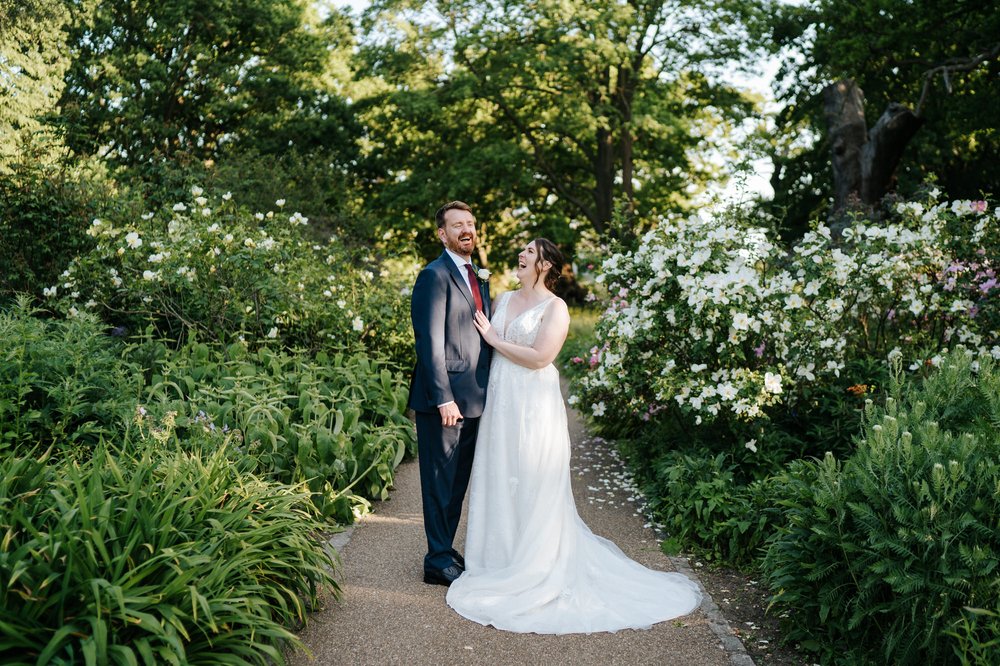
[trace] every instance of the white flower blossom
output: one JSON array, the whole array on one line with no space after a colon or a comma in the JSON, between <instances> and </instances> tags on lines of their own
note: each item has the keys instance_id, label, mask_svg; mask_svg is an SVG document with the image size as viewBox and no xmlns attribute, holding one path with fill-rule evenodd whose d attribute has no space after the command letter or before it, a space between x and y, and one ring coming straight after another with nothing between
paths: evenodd
<instances>
[{"instance_id":1,"label":"white flower blossom","mask_svg":"<svg viewBox=\"0 0 1000 666\"><path fill-rule=\"evenodd\" d=\"M778 394L782 393L782 378L780 374L766 372L764 378L764 387L767 392L773 394Z\"/></svg>"}]
</instances>

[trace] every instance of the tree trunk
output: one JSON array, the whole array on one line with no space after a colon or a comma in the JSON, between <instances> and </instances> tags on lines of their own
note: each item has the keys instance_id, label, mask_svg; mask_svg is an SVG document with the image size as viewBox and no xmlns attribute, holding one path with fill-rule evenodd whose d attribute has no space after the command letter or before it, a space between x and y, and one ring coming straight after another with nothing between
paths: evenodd
<instances>
[{"instance_id":1,"label":"tree trunk","mask_svg":"<svg viewBox=\"0 0 1000 666\"><path fill-rule=\"evenodd\" d=\"M841 80L825 88L823 92L824 102L824 114L827 122L832 154L832 167L834 186L834 212L843 211L853 199L857 199L860 194L862 182L861 155L867 139L863 94L853 81Z\"/></svg>"},{"instance_id":2,"label":"tree trunk","mask_svg":"<svg viewBox=\"0 0 1000 666\"><path fill-rule=\"evenodd\" d=\"M834 187L834 204L832 215L836 216L848 209L860 205L874 206L894 187L896 170L906 146L924 122L904 105L891 103L874 126L868 131L865 122L863 93L852 80L842 80L824 88L824 112L827 122L830 141Z\"/></svg>"},{"instance_id":3,"label":"tree trunk","mask_svg":"<svg viewBox=\"0 0 1000 666\"><path fill-rule=\"evenodd\" d=\"M861 199L863 203L870 205L877 203L895 184L895 172L905 147L924 122L922 118L915 116L909 108L897 103L891 103L868 134L868 141L863 150L861 162L862 178Z\"/></svg>"}]
</instances>

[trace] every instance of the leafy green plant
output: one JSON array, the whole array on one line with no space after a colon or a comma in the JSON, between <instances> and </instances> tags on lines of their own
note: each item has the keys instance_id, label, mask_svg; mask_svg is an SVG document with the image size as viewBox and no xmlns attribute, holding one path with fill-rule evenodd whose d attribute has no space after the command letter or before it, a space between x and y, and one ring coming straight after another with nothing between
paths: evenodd
<instances>
[{"instance_id":1,"label":"leafy green plant","mask_svg":"<svg viewBox=\"0 0 1000 666\"><path fill-rule=\"evenodd\" d=\"M954 651L962 666L989 666L995 662L995 657L1000 649L1000 592L996 596L997 603L994 611L984 608L964 608L961 617L945 634L955 639L953 645Z\"/></svg>"},{"instance_id":2,"label":"leafy green plant","mask_svg":"<svg viewBox=\"0 0 1000 666\"><path fill-rule=\"evenodd\" d=\"M904 382L897 362L884 408L869 403L855 453L841 463L831 453L817 463L804 462L783 478L783 487L776 490L784 521L769 547L763 565L774 594L773 605L789 614L789 638L819 651L825 661L878 662L903 664L950 663L955 660L954 645L947 632L963 618L963 607L989 607L1000 590L1000 492L1000 374L992 357L957 350L942 358L939 368L921 381Z\"/></svg>"},{"instance_id":3,"label":"leafy green plant","mask_svg":"<svg viewBox=\"0 0 1000 666\"><path fill-rule=\"evenodd\" d=\"M412 423L406 416L407 387L403 377L391 371L390 365L358 355L320 353L311 360L265 347L253 351L238 342L225 347L191 342L175 352L154 341L140 352L147 358L157 358L143 404L153 420L172 413L172 423L181 437L202 431L236 432L242 440L238 450L254 462L254 472L287 483L306 483L320 512L343 523L352 522L356 514L367 509L369 499L387 499L395 469L407 452L414 454L416 442Z\"/></svg>"},{"instance_id":4,"label":"leafy green plant","mask_svg":"<svg viewBox=\"0 0 1000 666\"><path fill-rule=\"evenodd\" d=\"M94 245L85 232L92 219L103 214L111 201L110 186L99 177L80 168L75 169L61 165L46 165L41 146L27 145L13 163L5 164L13 170L0 179L0 255L3 259L3 269L0 273L0 299L8 299L18 292L40 295L41 288L56 283L70 260ZM129 202L121 195L117 205L127 207Z\"/></svg>"},{"instance_id":5,"label":"leafy green plant","mask_svg":"<svg viewBox=\"0 0 1000 666\"><path fill-rule=\"evenodd\" d=\"M223 447L207 456L180 451L137 436L122 442L118 453L101 444L90 461L54 460L46 456L0 457L0 512L7 531L0 545L0 661L11 664L60 663L104 664L223 663L282 663L281 645L299 642L289 628L304 621L322 586L336 592L331 555L316 536L326 525L316 516L305 488L265 481L236 467Z\"/></svg>"},{"instance_id":6,"label":"leafy green plant","mask_svg":"<svg viewBox=\"0 0 1000 666\"><path fill-rule=\"evenodd\" d=\"M876 222L858 217L839 239L820 221L792 249L781 244L765 221L740 209L665 221L644 236L636 248L613 253L604 260L600 277L609 296L598 326L597 363L573 387L597 424L630 435L654 419L674 422L707 447L737 452L751 438L762 453L767 442L754 433L775 426L783 430L782 447L773 458L780 465L792 458L845 449L853 432L852 404L841 391L880 382L889 358L901 355L911 371L940 363L943 348L959 343L985 351L997 346L1000 241L995 218L985 201L938 202L930 199L897 203L891 219ZM715 432L729 433L722 442L712 439ZM720 432L704 426L722 420Z\"/></svg>"},{"instance_id":7,"label":"leafy green plant","mask_svg":"<svg viewBox=\"0 0 1000 666\"><path fill-rule=\"evenodd\" d=\"M0 313L0 453L52 446L62 449L91 448L102 438L117 432L131 415L141 385L135 370L121 360L122 343L109 336L95 318L83 315L65 320L42 319L30 308L26 297L21 297L16 305Z\"/></svg>"}]
</instances>

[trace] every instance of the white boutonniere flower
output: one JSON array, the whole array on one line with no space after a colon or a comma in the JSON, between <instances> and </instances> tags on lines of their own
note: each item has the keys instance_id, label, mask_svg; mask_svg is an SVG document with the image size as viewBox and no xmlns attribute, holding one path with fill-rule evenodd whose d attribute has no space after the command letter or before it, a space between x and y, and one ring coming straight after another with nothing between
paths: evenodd
<instances>
[{"instance_id":1,"label":"white boutonniere flower","mask_svg":"<svg viewBox=\"0 0 1000 666\"><path fill-rule=\"evenodd\" d=\"M477 275L478 279L484 282L488 282L491 276L491 272L484 268L478 269Z\"/></svg>"}]
</instances>

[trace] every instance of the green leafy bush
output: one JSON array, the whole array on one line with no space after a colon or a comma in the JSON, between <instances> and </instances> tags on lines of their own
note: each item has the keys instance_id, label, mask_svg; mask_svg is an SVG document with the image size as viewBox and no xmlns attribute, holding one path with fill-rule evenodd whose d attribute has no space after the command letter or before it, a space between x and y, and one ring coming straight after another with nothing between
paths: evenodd
<instances>
[{"instance_id":1,"label":"green leafy bush","mask_svg":"<svg viewBox=\"0 0 1000 666\"><path fill-rule=\"evenodd\" d=\"M722 560L738 565L750 563L760 555L760 550L773 530L778 514L773 507L773 479L749 480L743 476L743 468L726 453L713 454L709 451L686 447L678 449L665 445L658 446L646 440L654 438L661 431L654 426L642 441L624 440L618 442L624 457L628 460L652 514L668 535L662 546L668 552L675 553L685 550L696 550L701 557L710 560ZM647 457L651 450L658 451L654 458Z\"/></svg>"},{"instance_id":2,"label":"green leafy bush","mask_svg":"<svg viewBox=\"0 0 1000 666\"><path fill-rule=\"evenodd\" d=\"M962 666L990 666L996 662L996 655L1000 653L1000 595L995 600L994 609L964 607L961 617L946 634L954 638L954 651Z\"/></svg>"},{"instance_id":3,"label":"green leafy bush","mask_svg":"<svg viewBox=\"0 0 1000 666\"><path fill-rule=\"evenodd\" d=\"M16 305L0 313L0 455L53 446L62 449L92 448L102 438L117 433L131 416L141 385L141 378L132 367L121 360L122 343L106 335L104 328L92 317L82 316L65 320L41 319L28 306L28 300L22 297Z\"/></svg>"},{"instance_id":4,"label":"green leafy bush","mask_svg":"<svg viewBox=\"0 0 1000 666\"><path fill-rule=\"evenodd\" d=\"M156 440L137 437L124 441L117 455L101 444L88 461L7 456L0 458L0 513L6 532L0 544L0 661L6 664L47 664L282 663L281 645L298 642L290 628L304 621L322 586L337 591L332 575L333 560L316 535L325 525L314 515L306 489L268 482L237 468L223 449L204 457L166 448Z\"/></svg>"},{"instance_id":5,"label":"green leafy bush","mask_svg":"<svg viewBox=\"0 0 1000 666\"><path fill-rule=\"evenodd\" d=\"M0 299L7 300L17 293L40 294L41 287L54 284L73 257L88 250L94 243L85 233L91 221L109 207L110 188L97 177L59 165L46 165L40 155L33 154L29 149L13 166L12 173L0 178L0 256L4 265L0 275Z\"/></svg>"},{"instance_id":6,"label":"green leafy bush","mask_svg":"<svg viewBox=\"0 0 1000 666\"><path fill-rule=\"evenodd\" d=\"M239 450L253 462L255 473L287 483L306 483L320 512L342 523L352 522L357 512L367 509L369 499L386 499L397 466L407 452L414 453L416 444L412 422L406 417L407 386L403 377L385 364L360 355L318 353L313 360L263 347L253 351L238 342L227 347L191 342L174 353L161 343L151 342L137 352L143 365L152 369L144 404L153 420L171 414L171 424L182 438L202 431L236 432L242 440Z\"/></svg>"},{"instance_id":7,"label":"green leafy bush","mask_svg":"<svg viewBox=\"0 0 1000 666\"><path fill-rule=\"evenodd\" d=\"M784 523L770 544L763 565L774 594L773 606L789 613L789 638L819 651L825 661L905 664L954 663L955 647L947 632L964 620L963 607L989 608L1000 595L1000 523L1000 373L990 355L971 356L961 349L941 358L940 368L920 382L903 383L897 362L885 406L868 405L856 452L842 463L829 453L821 462L799 464L776 491Z\"/></svg>"}]
</instances>

